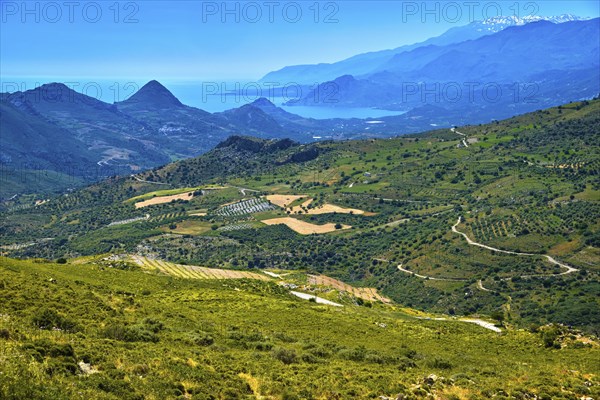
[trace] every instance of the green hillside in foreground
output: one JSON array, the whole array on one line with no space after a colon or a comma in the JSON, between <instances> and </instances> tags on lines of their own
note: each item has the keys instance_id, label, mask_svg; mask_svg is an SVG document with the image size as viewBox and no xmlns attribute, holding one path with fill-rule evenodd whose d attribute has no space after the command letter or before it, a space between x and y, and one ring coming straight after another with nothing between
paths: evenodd
<instances>
[{"instance_id":1,"label":"green hillside in foreground","mask_svg":"<svg viewBox=\"0 0 600 400\"><path fill-rule=\"evenodd\" d=\"M554 326L535 330L507 330L497 333L469 323L416 318L413 313L395 306L374 305L370 307L347 304L343 307L330 307L292 297L285 288L272 282L245 279L203 280L176 278L142 271L133 265L93 257L70 264L54 264L38 260L20 261L2 258L0 264L0 399L357 399L382 398L401 399L576 399L600 396L598 343L572 330Z\"/></svg>"},{"instance_id":2,"label":"green hillside in foreground","mask_svg":"<svg viewBox=\"0 0 600 400\"><path fill-rule=\"evenodd\" d=\"M79 191L53 197L22 197L3 203L0 218L0 252L14 258L72 259L106 253L134 255L182 265L256 271L271 269L321 274L355 286L373 288L399 306L454 316L484 316L512 328L534 329L547 324L565 324L598 336L600 329L600 100L592 100L544 110L484 125L459 127L392 139L299 144L289 140L266 140L233 136L202 157L177 162L134 176L111 179Z\"/></svg>"}]
</instances>

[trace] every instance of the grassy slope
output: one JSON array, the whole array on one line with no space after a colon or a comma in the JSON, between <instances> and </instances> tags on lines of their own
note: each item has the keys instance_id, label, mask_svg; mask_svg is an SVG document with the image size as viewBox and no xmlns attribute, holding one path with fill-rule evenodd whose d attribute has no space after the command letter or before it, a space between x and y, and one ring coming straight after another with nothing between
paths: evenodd
<instances>
[{"instance_id":1,"label":"grassy slope","mask_svg":"<svg viewBox=\"0 0 600 400\"><path fill-rule=\"evenodd\" d=\"M429 391L438 399L478 399L537 396L541 398L568 399L600 395L597 379L600 369L598 347L565 338L558 340L552 332L533 333L512 330L500 335L468 323L418 320L390 306L331 308L293 298L275 284L252 281L194 281L154 275L135 270L124 271L98 264L59 265L2 258L0 265L0 397L10 399L35 398L161 399L180 398L207 399L261 398L274 399L310 398L319 399L352 399L405 394L424 399ZM87 362L100 373L80 376L76 362ZM439 376L433 385L424 384L424 378L432 373ZM543 344L562 343L563 349L547 347ZM46 327L59 326L64 329L39 329L45 323Z\"/></svg>"}]
</instances>

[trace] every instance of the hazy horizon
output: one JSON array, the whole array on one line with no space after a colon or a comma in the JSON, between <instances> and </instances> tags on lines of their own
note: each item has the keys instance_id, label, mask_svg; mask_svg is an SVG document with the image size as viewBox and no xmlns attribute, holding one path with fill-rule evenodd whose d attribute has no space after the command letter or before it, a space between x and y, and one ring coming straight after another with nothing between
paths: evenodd
<instances>
[{"instance_id":1,"label":"hazy horizon","mask_svg":"<svg viewBox=\"0 0 600 400\"><path fill-rule=\"evenodd\" d=\"M13 76L65 78L83 77L149 80L258 80L269 72L289 65L336 62L361 53L389 49L422 41L441 34L451 28L498 15L549 16L568 14L592 18L600 15L598 2L580 1L563 2L547 1L519 3L505 1L476 3L439 2L429 3L424 9L419 2L317 2L313 3L279 2L274 7L268 2L231 2L224 8L220 2L174 2L155 1L140 3L135 2L108 4L84 3L72 8L52 2L21 3L2 2L2 34L0 38L0 68L3 80Z\"/></svg>"}]
</instances>

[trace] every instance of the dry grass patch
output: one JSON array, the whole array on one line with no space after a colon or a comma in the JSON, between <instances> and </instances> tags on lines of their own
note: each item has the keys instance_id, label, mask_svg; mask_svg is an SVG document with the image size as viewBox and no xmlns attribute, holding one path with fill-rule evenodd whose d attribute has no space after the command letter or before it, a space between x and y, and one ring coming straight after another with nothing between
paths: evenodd
<instances>
[{"instance_id":1,"label":"dry grass patch","mask_svg":"<svg viewBox=\"0 0 600 400\"><path fill-rule=\"evenodd\" d=\"M391 300L379 294L375 288L358 288L347 284L339 280L323 275L308 275L308 283L311 284L331 287L337 290L347 292L358 298L363 298L361 299L374 302L376 301L380 301L384 303L391 303Z\"/></svg>"},{"instance_id":2,"label":"dry grass patch","mask_svg":"<svg viewBox=\"0 0 600 400\"><path fill-rule=\"evenodd\" d=\"M554 256L562 256L567 255L573 253L580 247L581 247L581 243L579 239L576 239L572 241L563 242L559 243L551 248L547 253Z\"/></svg>"},{"instance_id":3,"label":"dry grass patch","mask_svg":"<svg viewBox=\"0 0 600 400\"><path fill-rule=\"evenodd\" d=\"M272 195L267 195L266 198L268 201L282 208L284 208L292 203L297 200L303 198L308 197L305 195L279 195L276 194Z\"/></svg>"},{"instance_id":4,"label":"dry grass patch","mask_svg":"<svg viewBox=\"0 0 600 400\"><path fill-rule=\"evenodd\" d=\"M304 210L308 208L308 206L314 201L312 200L314 199L310 198L304 202L300 205L292 207L290 210L292 213L305 212ZM308 213L310 213L310 210L308 210Z\"/></svg>"},{"instance_id":5,"label":"dry grass patch","mask_svg":"<svg viewBox=\"0 0 600 400\"><path fill-rule=\"evenodd\" d=\"M359 209L347 208L331 204L326 204L313 208L308 208L309 206L314 200L313 198L309 198L300 205L289 207L295 201L308 197L307 195L269 195L265 198L272 203L282 208L287 209L293 213L302 213L312 215L335 213L362 215L374 215L373 213L369 213Z\"/></svg>"},{"instance_id":6,"label":"dry grass patch","mask_svg":"<svg viewBox=\"0 0 600 400\"><path fill-rule=\"evenodd\" d=\"M291 229L295 231L300 234L306 235L311 234L320 234L332 232L337 230L334 223L329 223L322 225L318 225L299 220L294 218L289 217L285 217L281 218L277 218L260 221L268 225L285 224ZM352 227L348 225L342 225L342 229L349 229Z\"/></svg>"},{"instance_id":7,"label":"dry grass patch","mask_svg":"<svg viewBox=\"0 0 600 400\"><path fill-rule=\"evenodd\" d=\"M331 204L325 204L316 208L308 209L307 214L316 215L320 214L335 213L362 215L365 214L365 211L358 209L346 208L339 206Z\"/></svg>"},{"instance_id":8,"label":"dry grass patch","mask_svg":"<svg viewBox=\"0 0 600 400\"><path fill-rule=\"evenodd\" d=\"M153 205L160 204L169 203L174 200L191 200L193 197L193 192L188 192L174 195L156 197L140 202L135 203L135 208L141 208Z\"/></svg>"},{"instance_id":9,"label":"dry grass patch","mask_svg":"<svg viewBox=\"0 0 600 400\"><path fill-rule=\"evenodd\" d=\"M198 235L207 232L211 230L210 224L208 222L192 220L187 220L180 222L176 223L176 229L171 229L167 227L163 227L162 230L167 232L171 232L179 234Z\"/></svg>"}]
</instances>

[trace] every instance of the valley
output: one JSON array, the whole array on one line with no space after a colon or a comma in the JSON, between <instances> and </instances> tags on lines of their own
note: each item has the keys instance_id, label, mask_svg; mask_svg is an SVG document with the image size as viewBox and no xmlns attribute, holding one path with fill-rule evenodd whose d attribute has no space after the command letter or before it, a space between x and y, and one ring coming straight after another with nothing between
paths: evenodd
<instances>
[{"instance_id":1,"label":"valley","mask_svg":"<svg viewBox=\"0 0 600 400\"><path fill-rule=\"evenodd\" d=\"M455 315L494 315L501 323L523 327L531 324L564 323L596 333L600 324L595 297L600 256L596 242L598 214L597 153L584 150L584 143L596 140L599 102L595 100L532 113L488 125L463 127L389 139L301 144L234 136L203 156L128 177L110 180L68 195L47 198L45 202L22 209L21 198L4 203L2 247L5 256L22 257L69 258L116 252L154 259L161 262L246 271L269 269L298 271L344 282L355 287L372 287L390 301L426 311ZM467 136L470 146L459 146ZM573 165L568 168L550 168L555 165Z\"/></svg>"},{"instance_id":2,"label":"valley","mask_svg":"<svg viewBox=\"0 0 600 400\"><path fill-rule=\"evenodd\" d=\"M155 0L150 2L0 2L0 352L0 400L600 400L600 10L598 0L516 2L416 2L404 1L228 2Z\"/></svg>"}]
</instances>

